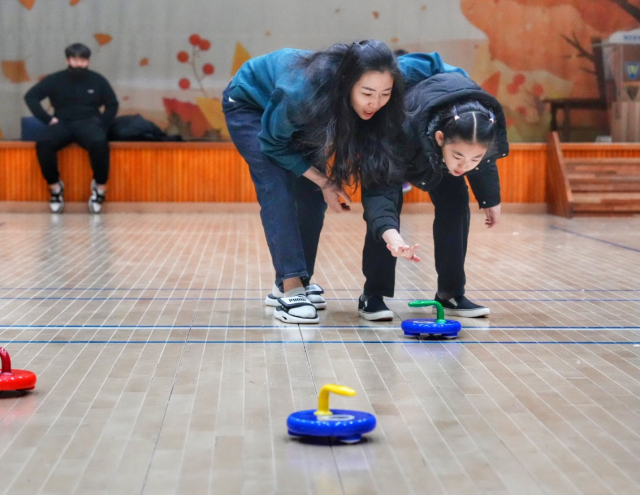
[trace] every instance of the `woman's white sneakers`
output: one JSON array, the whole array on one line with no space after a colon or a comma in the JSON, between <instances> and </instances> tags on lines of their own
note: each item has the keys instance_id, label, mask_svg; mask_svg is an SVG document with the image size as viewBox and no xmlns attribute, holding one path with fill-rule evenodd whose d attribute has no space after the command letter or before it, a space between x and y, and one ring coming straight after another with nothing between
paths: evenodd
<instances>
[{"instance_id":1,"label":"woman's white sneakers","mask_svg":"<svg viewBox=\"0 0 640 495\"><path fill-rule=\"evenodd\" d=\"M305 293L307 298L318 310L325 309L327 305L326 301L322 295L324 291L318 284L311 284L305 287ZM265 299L265 303L267 306L276 307L281 306L277 299L285 296L285 294L274 284L270 294Z\"/></svg>"},{"instance_id":2,"label":"woman's white sneakers","mask_svg":"<svg viewBox=\"0 0 640 495\"><path fill-rule=\"evenodd\" d=\"M316 284L311 284L305 287L307 299L319 310L327 308L327 303L322 294L324 294L324 290L320 286Z\"/></svg>"},{"instance_id":3,"label":"woman's white sneakers","mask_svg":"<svg viewBox=\"0 0 640 495\"><path fill-rule=\"evenodd\" d=\"M283 322L290 323L315 324L319 322L319 318L317 314L317 310L326 308L327 304L322 295L324 291L318 284L312 284L306 287L300 287L284 293L274 284L271 292L265 299L265 304L275 308L274 313L274 317Z\"/></svg>"},{"instance_id":4,"label":"woman's white sneakers","mask_svg":"<svg viewBox=\"0 0 640 495\"><path fill-rule=\"evenodd\" d=\"M318 323L319 319L316 308L307 298L306 294L293 295L293 296L277 298L279 305L274 311L274 317L286 323L294 323L311 324Z\"/></svg>"}]
</instances>

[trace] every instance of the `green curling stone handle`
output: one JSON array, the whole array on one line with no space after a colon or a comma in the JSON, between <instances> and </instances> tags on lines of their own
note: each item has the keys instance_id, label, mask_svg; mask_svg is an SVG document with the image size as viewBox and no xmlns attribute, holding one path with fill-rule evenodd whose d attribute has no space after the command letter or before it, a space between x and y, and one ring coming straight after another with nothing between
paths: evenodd
<instances>
[{"instance_id":1,"label":"green curling stone handle","mask_svg":"<svg viewBox=\"0 0 640 495\"><path fill-rule=\"evenodd\" d=\"M444 318L444 310L442 306L439 302L431 300L418 300L407 303L411 307L435 306L437 311L436 316L436 323L442 324L446 321Z\"/></svg>"}]
</instances>

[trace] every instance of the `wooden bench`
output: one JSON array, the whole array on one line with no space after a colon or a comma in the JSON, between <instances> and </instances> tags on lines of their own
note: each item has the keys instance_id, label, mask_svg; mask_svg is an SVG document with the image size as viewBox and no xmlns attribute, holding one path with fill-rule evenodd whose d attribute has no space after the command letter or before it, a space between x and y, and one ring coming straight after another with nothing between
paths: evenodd
<instances>
[{"instance_id":1,"label":"wooden bench","mask_svg":"<svg viewBox=\"0 0 640 495\"><path fill-rule=\"evenodd\" d=\"M108 202L199 202L256 202L256 196L247 166L232 143L192 142L111 142L111 170L108 188ZM546 145L542 143L513 144L511 155L499 161L503 202L543 204L545 195L544 180L546 169ZM48 201L48 192L40 171L33 142L0 141L0 201ZM65 185L65 202L87 202L92 175L87 152L74 144L59 152L60 173ZM404 196L407 203L430 202L428 194L415 188ZM361 195L357 191L353 196L354 201L359 201Z\"/></svg>"}]
</instances>

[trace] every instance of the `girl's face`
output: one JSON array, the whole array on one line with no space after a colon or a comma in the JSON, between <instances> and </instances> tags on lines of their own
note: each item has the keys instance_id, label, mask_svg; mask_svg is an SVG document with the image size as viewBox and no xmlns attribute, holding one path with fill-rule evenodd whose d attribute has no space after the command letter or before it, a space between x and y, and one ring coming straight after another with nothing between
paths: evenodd
<instances>
[{"instance_id":1,"label":"girl's face","mask_svg":"<svg viewBox=\"0 0 640 495\"><path fill-rule=\"evenodd\" d=\"M393 87L394 80L390 72L367 71L362 76L354 85L351 90L350 99L351 105L359 117L364 120L368 120L389 101Z\"/></svg>"},{"instance_id":2,"label":"girl's face","mask_svg":"<svg viewBox=\"0 0 640 495\"><path fill-rule=\"evenodd\" d=\"M471 143L461 140L448 142L444 145L444 134L440 131L436 131L435 136L437 143L441 146L443 158L450 173L455 176L460 176L478 166L488 149L486 146L478 143Z\"/></svg>"}]
</instances>

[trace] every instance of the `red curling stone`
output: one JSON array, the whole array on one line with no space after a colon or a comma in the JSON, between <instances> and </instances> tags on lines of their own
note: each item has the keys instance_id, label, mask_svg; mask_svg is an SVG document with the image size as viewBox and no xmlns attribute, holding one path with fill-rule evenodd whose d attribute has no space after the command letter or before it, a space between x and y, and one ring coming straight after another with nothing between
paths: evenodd
<instances>
[{"instance_id":1,"label":"red curling stone","mask_svg":"<svg viewBox=\"0 0 640 495\"><path fill-rule=\"evenodd\" d=\"M16 391L31 390L35 388L37 377L33 372L25 370L11 369L11 360L9 354L4 348L0 347L0 356L2 364L2 371L0 374L0 391Z\"/></svg>"}]
</instances>

